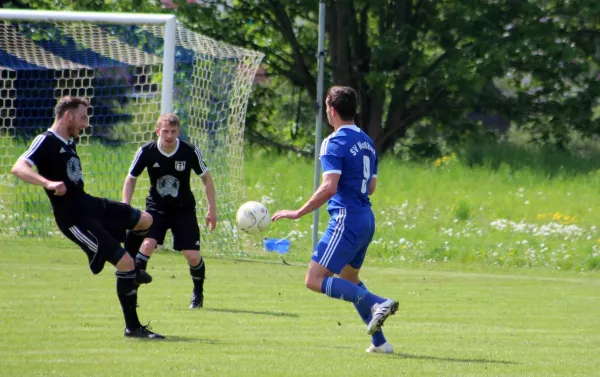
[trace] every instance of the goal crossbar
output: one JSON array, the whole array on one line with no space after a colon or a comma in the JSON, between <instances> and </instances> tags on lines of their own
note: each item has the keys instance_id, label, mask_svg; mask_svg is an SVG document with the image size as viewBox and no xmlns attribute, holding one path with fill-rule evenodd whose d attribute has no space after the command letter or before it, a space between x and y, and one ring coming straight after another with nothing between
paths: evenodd
<instances>
[{"instance_id":1,"label":"goal crossbar","mask_svg":"<svg viewBox=\"0 0 600 377\"><path fill-rule=\"evenodd\" d=\"M0 19L11 20L41 21L90 22L124 24L164 24L171 20L175 20L176 16L168 14L147 14L125 13L92 12L74 11L61 11L29 10L1 9L0 12Z\"/></svg>"},{"instance_id":2,"label":"goal crossbar","mask_svg":"<svg viewBox=\"0 0 600 377\"><path fill-rule=\"evenodd\" d=\"M176 26L176 16L168 14L146 14L124 13L94 12L59 11L2 9L0 12L0 20L43 21L80 22L100 23L123 24L165 24L165 29L164 40L161 112L163 114L172 112L173 108L173 96L175 64Z\"/></svg>"}]
</instances>

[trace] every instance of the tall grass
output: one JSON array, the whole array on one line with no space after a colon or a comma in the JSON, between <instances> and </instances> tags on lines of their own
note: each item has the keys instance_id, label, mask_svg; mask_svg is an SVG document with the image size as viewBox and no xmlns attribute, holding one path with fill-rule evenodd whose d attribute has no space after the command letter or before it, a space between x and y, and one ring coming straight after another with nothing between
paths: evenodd
<instances>
[{"instance_id":1,"label":"tall grass","mask_svg":"<svg viewBox=\"0 0 600 377\"><path fill-rule=\"evenodd\" d=\"M477 266L543 268L558 270L591 271L600 269L600 233L597 228L600 221L600 160L563 152L526 148L508 142L489 145L472 146L462 151L436 160L417 163L384 158L380 165L377 188L372 200L377 222L376 235L367 255L367 263L402 265L421 264L457 264ZM274 154L259 150L247 150L245 160L246 200L262 201L273 214L277 209L298 209L313 193L313 162L292 154ZM9 237L32 235L31 229L42 229L42 233L56 231L47 202L39 188L27 186L8 176L0 186L2 234ZM272 258L262 250L262 237L289 238L292 243L287 259L306 261L311 253L312 214L298 220L274 222L266 232L257 236L242 235L244 256ZM84 174L89 192L119 199L122 177L113 178L109 169L100 167L100 161L113 166L130 162L116 160L114 151L96 148L93 152L94 158L84 157ZM329 217L324 206L319 212L319 232L323 231ZM217 252L207 247L205 253ZM224 202L228 199L219 197L218 201Z\"/></svg>"},{"instance_id":2,"label":"tall grass","mask_svg":"<svg viewBox=\"0 0 600 377\"><path fill-rule=\"evenodd\" d=\"M506 143L470 148L461 153L450 155L434 161L419 163L407 163L389 159L382 160L378 176L377 190L371 199L378 223L375 236L366 261L399 265L419 263L443 264L454 263L509 267L530 267L582 271L597 270L600 266L600 235L596 226L600 220L598 188L600 176L597 162L565 153L531 150ZM272 212L279 209L299 207L312 193L312 163L292 155L282 156L255 153L248 155L246 162L247 194L249 199L262 200ZM306 216L298 221L273 223L267 234L273 237L291 236L293 255L310 256L312 216ZM327 218L327 211L321 210L319 230L323 231Z\"/></svg>"}]
</instances>

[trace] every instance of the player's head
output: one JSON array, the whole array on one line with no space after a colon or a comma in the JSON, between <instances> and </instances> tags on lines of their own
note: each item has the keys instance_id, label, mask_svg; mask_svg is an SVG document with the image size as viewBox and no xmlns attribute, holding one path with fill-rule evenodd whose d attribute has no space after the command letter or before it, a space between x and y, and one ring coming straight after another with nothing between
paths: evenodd
<instances>
[{"instance_id":1,"label":"player's head","mask_svg":"<svg viewBox=\"0 0 600 377\"><path fill-rule=\"evenodd\" d=\"M69 137L77 138L81 129L88 127L89 123L88 109L90 105L89 100L79 97L65 96L59 100L55 108L55 118L57 123L65 124L66 129Z\"/></svg>"},{"instance_id":2,"label":"player's head","mask_svg":"<svg viewBox=\"0 0 600 377\"><path fill-rule=\"evenodd\" d=\"M157 121L157 125L156 132L159 137L161 141L161 145L168 148L175 146L180 133L180 120L175 114L171 113L167 113L160 116Z\"/></svg>"},{"instance_id":3,"label":"player's head","mask_svg":"<svg viewBox=\"0 0 600 377\"><path fill-rule=\"evenodd\" d=\"M354 88L342 86L333 86L328 91L326 99L326 110L328 122L333 127L354 122L354 118L357 110L357 94Z\"/></svg>"}]
</instances>

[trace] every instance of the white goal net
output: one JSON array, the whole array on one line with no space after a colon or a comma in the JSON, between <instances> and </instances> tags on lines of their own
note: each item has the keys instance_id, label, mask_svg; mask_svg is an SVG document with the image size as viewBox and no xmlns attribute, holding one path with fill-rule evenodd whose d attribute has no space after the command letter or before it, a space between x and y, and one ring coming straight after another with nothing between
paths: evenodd
<instances>
[{"instance_id":1,"label":"white goal net","mask_svg":"<svg viewBox=\"0 0 600 377\"><path fill-rule=\"evenodd\" d=\"M33 138L50 127L57 98L66 95L83 96L92 100L90 126L78 141L78 151L81 157L86 191L93 195L120 200L123 182L135 152L140 145L155 138L156 121L161 112L165 39L165 26L160 24L140 24L132 25L80 22L44 22L0 19L0 237L59 238L48 200L41 188L22 183L10 174L11 167ZM247 102L255 75L263 54L218 42L177 25L173 85L172 109L182 120L182 139L192 142L202 150L215 181L219 222L217 229L212 234L203 228L206 208L203 184L197 176L192 179L202 233L203 250L227 254L241 251L235 224L235 211L244 199L243 154L243 139ZM145 172L139 180L132 205L143 208L150 183Z\"/></svg>"}]
</instances>

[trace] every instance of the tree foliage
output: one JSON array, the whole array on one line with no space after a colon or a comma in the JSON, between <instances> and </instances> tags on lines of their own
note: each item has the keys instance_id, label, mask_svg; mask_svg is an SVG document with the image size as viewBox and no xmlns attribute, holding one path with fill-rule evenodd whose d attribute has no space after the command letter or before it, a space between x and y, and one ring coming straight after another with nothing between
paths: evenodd
<instances>
[{"instance_id":1,"label":"tree foliage","mask_svg":"<svg viewBox=\"0 0 600 377\"><path fill-rule=\"evenodd\" d=\"M494 0L472 1L446 0L328 0L326 17L327 47L326 85L351 85L359 91L361 108L356 122L373 138L379 151L388 152L407 140L415 145L424 145L426 154L436 153L438 140L456 144L481 134L483 126L468 115L474 112L502 115L518 126L528 129L536 140L565 145L570 130L578 130L584 135L597 135L600 130L593 111L600 96L600 3L595 0ZM314 122L311 103L316 97L316 51L318 32L318 0L205 0L190 4L186 0L173 1L178 17L190 28L226 42L262 51L266 54L265 63L272 84L258 90L249 108L249 130L263 134L274 132L284 139L291 139L280 127L282 118L288 126L295 118L289 95L295 87L303 89L301 101L304 112L301 130L306 145L310 145L310 130ZM165 11L163 7L136 0L113 1L19 0L34 7L96 10Z\"/></svg>"}]
</instances>

